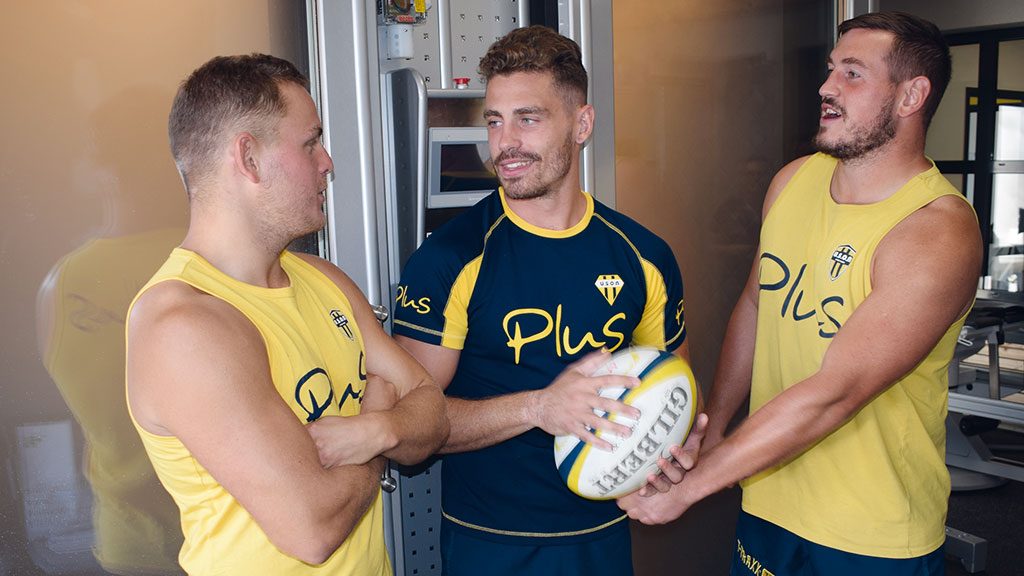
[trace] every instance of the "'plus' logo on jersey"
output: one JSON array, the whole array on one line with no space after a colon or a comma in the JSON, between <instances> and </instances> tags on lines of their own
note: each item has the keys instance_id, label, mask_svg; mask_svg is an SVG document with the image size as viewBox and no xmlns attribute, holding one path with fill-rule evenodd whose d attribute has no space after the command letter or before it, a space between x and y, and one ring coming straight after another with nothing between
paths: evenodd
<instances>
[{"instance_id":1,"label":"'plus' logo on jersey","mask_svg":"<svg viewBox=\"0 0 1024 576\"><path fill-rule=\"evenodd\" d=\"M608 275L599 275L595 283L596 288L600 291L602 295L610 305L613 305L624 285L624 281L616 274L610 274Z\"/></svg>"}]
</instances>

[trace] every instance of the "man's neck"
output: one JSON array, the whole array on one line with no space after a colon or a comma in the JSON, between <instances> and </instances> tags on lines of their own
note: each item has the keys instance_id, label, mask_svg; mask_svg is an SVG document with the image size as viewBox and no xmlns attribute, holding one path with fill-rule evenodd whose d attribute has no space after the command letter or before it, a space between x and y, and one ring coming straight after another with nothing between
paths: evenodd
<instances>
[{"instance_id":1,"label":"man's neck","mask_svg":"<svg viewBox=\"0 0 1024 576\"><path fill-rule=\"evenodd\" d=\"M285 246L269 246L265 238L257 238L241 223L235 220L225 220L206 218L201 211L193 211L188 232L181 246L198 254L219 270L238 281L257 286L272 288L286 287L290 284L288 278L280 265L280 255Z\"/></svg>"},{"instance_id":2,"label":"man's neck","mask_svg":"<svg viewBox=\"0 0 1024 576\"><path fill-rule=\"evenodd\" d=\"M587 202L578 185L580 175L569 173L564 180L565 184L553 190L543 197L529 199L515 200L505 196L506 204L517 216L533 226L540 228L559 231L571 228L580 222L587 212Z\"/></svg>"},{"instance_id":3,"label":"man's neck","mask_svg":"<svg viewBox=\"0 0 1024 576\"><path fill-rule=\"evenodd\" d=\"M893 195L912 178L931 167L930 163L923 153L923 143L912 145L902 144L894 140L883 147L863 157L850 160L840 160L833 175L830 191L834 200L841 204L870 204L882 201Z\"/></svg>"}]
</instances>

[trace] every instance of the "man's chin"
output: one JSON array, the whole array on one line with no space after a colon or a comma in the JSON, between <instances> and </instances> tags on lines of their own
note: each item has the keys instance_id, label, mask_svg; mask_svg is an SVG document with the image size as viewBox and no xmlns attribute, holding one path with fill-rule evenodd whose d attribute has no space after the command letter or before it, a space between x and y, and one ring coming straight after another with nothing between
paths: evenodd
<instances>
[{"instance_id":1,"label":"man's chin","mask_svg":"<svg viewBox=\"0 0 1024 576\"><path fill-rule=\"evenodd\" d=\"M299 231L297 238L300 238L307 235L316 233L325 228L326 224L326 217L324 216L318 219L311 219L309 223L303 229Z\"/></svg>"},{"instance_id":2,"label":"man's chin","mask_svg":"<svg viewBox=\"0 0 1024 576\"><path fill-rule=\"evenodd\" d=\"M520 188L503 186L506 198L513 200L526 200L538 198L545 196L547 193L547 189L530 189L528 190Z\"/></svg>"},{"instance_id":3,"label":"man's chin","mask_svg":"<svg viewBox=\"0 0 1024 576\"><path fill-rule=\"evenodd\" d=\"M842 143L829 141L824 138L820 134L814 138L812 143L816 151L838 158L842 158L847 148Z\"/></svg>"}]
</instances>

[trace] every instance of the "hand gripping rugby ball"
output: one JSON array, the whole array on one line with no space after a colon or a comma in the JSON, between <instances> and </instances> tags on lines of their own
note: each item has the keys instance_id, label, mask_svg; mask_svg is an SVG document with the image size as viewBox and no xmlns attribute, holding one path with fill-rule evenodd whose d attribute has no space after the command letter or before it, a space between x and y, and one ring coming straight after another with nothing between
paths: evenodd
<instances>
[{"instance_id":1,"label":"hand gripping rugby ball","mask_svg":"<svg viewBox=\"0 0 1024 576\"><path fill-rule=\"evenodd\" d=\"M621 438L598 430L596 435L614 444L612 452L599 449L571 435L557 436L554 443L555 464L570 490L584 498L602 500L618 498L642 487L648 475L659 471L657 461L659 457L670 457L670 446L683 444L696 418L696 383L689 364L676 355L648 347L631 347L613 353L603 365L595 371L594 376L612 374L634 376L640 378L640 384L633 389L617 388L601 389L600 396L617 399L642 411L638 422L619 414L595 411L599 416L634 428L630 438Z\"/></svg>"}]
</instances>

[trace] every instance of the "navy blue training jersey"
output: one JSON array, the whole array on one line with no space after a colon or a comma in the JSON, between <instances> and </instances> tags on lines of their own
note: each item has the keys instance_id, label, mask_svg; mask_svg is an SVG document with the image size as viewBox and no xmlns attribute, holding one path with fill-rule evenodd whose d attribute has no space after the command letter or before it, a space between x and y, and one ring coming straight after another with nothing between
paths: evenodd
<instances>
[{"instance_id":1,"label":"navy blue training jersey","mask_svg":"<svg viewBox=\"0 0 1024 576\"><path fill-rule=\"evenodd\" d=\"M635 343L672 351L684 342L683 285L675 258L667 244L631 219L604 206L585 193L588 209L580 222L568 230L556 231L530 226L507 207L500 189L433 233L411 257L404 270L398 293L393 333L461 351L458 367L446 393L456 398L479 399L544 388L571 363L602 346L612 350ZM480 536L497 538L542 537L553 543L582 539L624 518L614 501L599 502L582 499L565 486L554 465L553 436L538 428L478 451L446 455L442 471L442 507L446 518Z\"/></svg>"}]
</instances>

